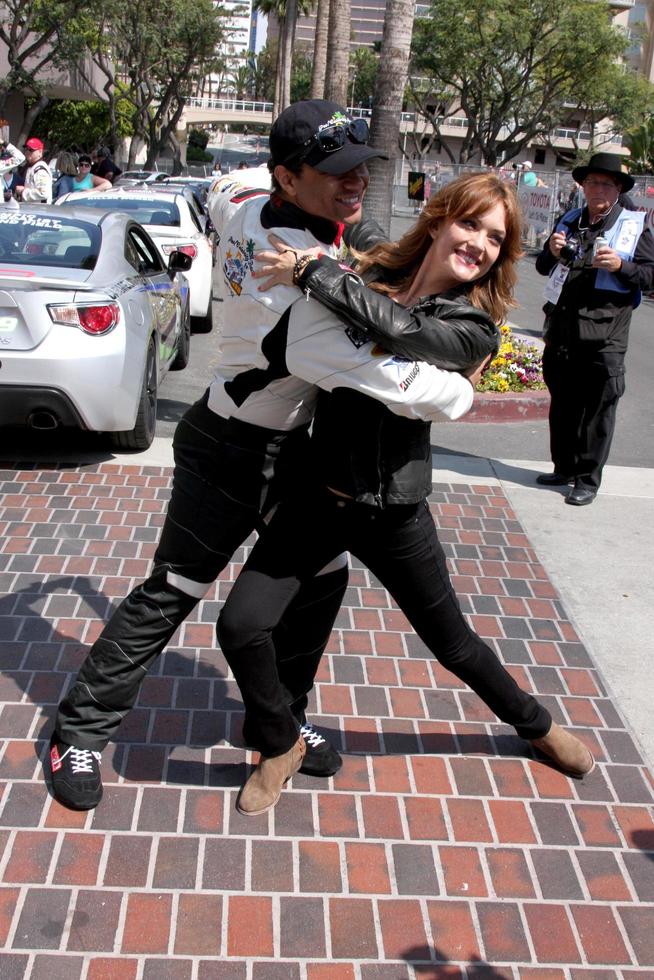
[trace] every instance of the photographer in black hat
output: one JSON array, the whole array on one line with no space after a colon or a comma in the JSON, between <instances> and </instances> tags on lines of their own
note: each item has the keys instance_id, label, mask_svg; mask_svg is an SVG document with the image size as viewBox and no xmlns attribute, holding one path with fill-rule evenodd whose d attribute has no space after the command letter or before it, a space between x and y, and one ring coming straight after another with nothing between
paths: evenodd
<instances>
[{"instance_id":1,"label":"photographer in black hat","mask_svg":"<svg viewBox=\"0 0 654 980\"><path fill-rule=\"evenodd\" d=\"M620 155L602 152L592 155L587 165L576 167L571 174L582 189L586 200L585 207L570 210L559 219L536 261L537 272L550 277L546 289L543 372L551 398L549 420L551 453L554 471L536 478L544 486L574 484L565 499L568 504L579 506L591 504L597 495L614 432L617 404L625 389L625 357L632 311L640 303L641 291L650 292L654 286L654 237L645 224L646 213L623 208L619 198L633 187L634 179L622 170Z\"/></svg>"}]
</instances>

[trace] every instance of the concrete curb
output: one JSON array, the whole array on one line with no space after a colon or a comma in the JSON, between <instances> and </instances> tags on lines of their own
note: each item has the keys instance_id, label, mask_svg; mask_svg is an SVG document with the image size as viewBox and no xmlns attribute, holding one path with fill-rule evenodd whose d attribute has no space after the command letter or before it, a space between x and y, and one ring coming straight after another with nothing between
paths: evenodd
<instances>
[{"instance_id":1,"label":"concrete curb","mask_svg":"<svg viewBox=\"0 0 654 980\"><path fill-rule=\"evenodd\" d=\"M476 393L473 405L469 412L457 421L464 422L490 423L503 422L517 422L547 419L549 410L550 398L549 391L544 390L530 390L523 392L490 392Z\"/></svg>"}]
</instances>

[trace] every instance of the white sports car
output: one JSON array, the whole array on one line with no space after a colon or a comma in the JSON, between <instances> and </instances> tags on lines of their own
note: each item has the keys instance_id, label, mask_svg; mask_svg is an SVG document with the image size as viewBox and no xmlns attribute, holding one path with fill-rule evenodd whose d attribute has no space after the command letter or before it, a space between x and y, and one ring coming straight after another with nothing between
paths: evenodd
<instances>
[{"instance_id":1,"label":"white sports car","mask_svg":"<svg viewBox=\"0 0 654 980\"><path fill-rule=\"evenodd\" d=\"M190 256L194 262L187 274L190 292L190 309L194 330L200 333L209 332L212 328L212 246L195 209L191 206L184 193L175 193L171 189L159 192L155 184L145 186L118 188L102 192L75 192L64 195L57 200L56 205L67 207L71 205L124 211L145 227L159 249L165 261L172 252L178 250Z\"/></svg>"},{"instance_id":2,"label":"white sports car","mask_svg":"<svg viewBox=\"0 0 654 980\"><path fill-rule=\"evenodd\" d=\"M124 213L33 204L14 209L0 208L0 424L50 429L66 425L110 434L114 445L122 449L146 449L152 442L155 430L158 386L166 370L186 367L190 348L190 320L188 286L184 275L192 259L175 250L165 264L148 233Z\"/></svg>"}]
</instances>

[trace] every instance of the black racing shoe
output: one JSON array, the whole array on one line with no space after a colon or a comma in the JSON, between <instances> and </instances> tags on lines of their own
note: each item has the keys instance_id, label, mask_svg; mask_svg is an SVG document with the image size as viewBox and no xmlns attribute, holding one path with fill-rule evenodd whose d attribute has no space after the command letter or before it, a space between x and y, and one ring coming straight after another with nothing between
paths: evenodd
<instances>
[{"instance_id":1,"label":"black racing shoe","mask_svg":"<svg viewBox=\"0 0 654 980\"><path fill-rule=\"evenodd\" d=\"M50 745L50 763L53 795L63 805L74 810L89 810L97 806L102 797L103 791L100 770L100 752L77 747L60 741L53 734Z\"/></svg>"},{"instance_id":2,"label":"black racing shoe","mask_svg":"<svg viewBox=\"0 0 654 980\"><path fill-rule=\"evenodd\" d=\"M306 744L306 754L298 772L309 775L323 777L334 775L342 766L342 758L326 738L318 733L309 721L301 725L300 732Z\"/></svg>"}]
</instances>

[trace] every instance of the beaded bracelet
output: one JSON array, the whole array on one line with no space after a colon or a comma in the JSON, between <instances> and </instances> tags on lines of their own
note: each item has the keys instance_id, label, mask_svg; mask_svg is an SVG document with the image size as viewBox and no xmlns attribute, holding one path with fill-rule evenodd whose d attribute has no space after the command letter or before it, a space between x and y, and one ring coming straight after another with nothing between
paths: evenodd
<instances>
[{"instance_id":1,"label":"beaded bracelet","mask_svg":"<svg viewBox=\"0 0 654 980\"><path fill-rule=\"evenodd\" d=\"M300 284L300 280L305 270L310 263L316 260L316 256L312 254L307 254L299 257L295 264L292 277L294 285L299 286Z\"/></svg>"}]
</instances>

